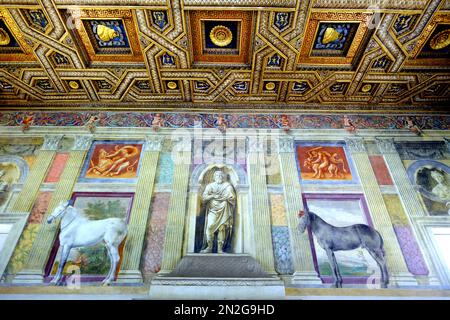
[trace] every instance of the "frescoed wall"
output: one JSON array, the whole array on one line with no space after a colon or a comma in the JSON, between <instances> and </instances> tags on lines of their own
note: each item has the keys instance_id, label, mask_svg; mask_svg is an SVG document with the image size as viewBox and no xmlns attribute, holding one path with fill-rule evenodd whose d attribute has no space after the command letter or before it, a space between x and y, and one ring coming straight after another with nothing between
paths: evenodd
<instances>
[{"instance_id":1,"label":"frescoed wall","mask_svg":"<svg viewBox=\"0 0 450 320\"><path fill-rule=\"evenodd\" d=\"M395 137L390 137L384 127L361 130L355 135L339 128L329 129L326 122L321 128L301 117L295 117L298 126L288 131L274 127L269 118L244 118L230 115L229 120L237 121L239 129L220 131L209 127L198 137L199 127L190 127L189 116L182 121L173 115L171 124L157 131L116 127L112 138L108 138L111 123L106 122L88 134L83 127L74 126L69 133L66 128L53 125L35 127L29 134L13 127L0 127L0 134L14 134L14 144L0 144L0 169L6 173L1 177L0 216L16 212L31 212L9 260L1 281L2 286L28 286L31 279L49 290L61 260L60 219L51 225L46 222L61 202L68 201L88 220L95 221L111 218L119 218L127 222L127 235L119 246L119 259L114 286L146 286L150 288L171 275L182 274L176 282L188 278L189 268L185 270L184 259L200 259L190 267L201 271L204 258L253 259L265 273L276 277L289 292L310 287L328 290L334 282L332 265L314 230L308 228L304 235L298 232L298 213L306 208L334 227L347 227L360 224L376 229L382 238L390 281L387 290L407 289L412 290L446 289L450 284L448 274L441 271L446 262L442 249L442 231L450 226L448 215L449 163L448 141L437 131L430 130L426 141L400 129ZM204 204L200 195L208 184L213 182L212 172L219 168L226 172L236 194L233 204L235 211L230 242L224 253L216 253L217 243L212 253L200 253L205 227L200 227ZM110 268L110 258L107 250L101 241L93 246L87 245L72 248L63 271L63 284L75 269L83 284L99 288ZM379 285L380 271L377 262L363 245L347 250L337 250L335 255L344 286L357 290ZM228 202L216 194L217 204ZM230 273L238 265L234 261L229 267ZM374 130L379 130L383 137L374 136ZM209 115L201 118L209 126ZM308 126L308 136L304 135L303 126ZM223 275L222 267L217 267L217 274ZM247 130L255 122L260 127Z\"/></svg>"}]
</instances>

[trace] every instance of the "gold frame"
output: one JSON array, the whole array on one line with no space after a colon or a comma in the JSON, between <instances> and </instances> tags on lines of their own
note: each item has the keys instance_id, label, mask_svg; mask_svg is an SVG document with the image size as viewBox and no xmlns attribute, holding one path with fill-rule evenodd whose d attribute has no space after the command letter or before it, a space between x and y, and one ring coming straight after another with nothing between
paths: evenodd
<instances>
[{"instance_id":1,"label":"gold frame","mask_svg":"<svg viewBox=\"0 0 450 320\"><path fill-rule=\"evenodd\" d=\"M429 41L437 26L441 24L450 25L450 14L439 13L435 16L431 22L427 25L419 38L416 43L411 53L411 57L405 62L405 66L425 66L434 65L432 66L441 65L447 65L450 63L450 59L446 58L422 58L418 57L426 43Z\"/></svg>"},{"instance_id":2,"label":"gold frame","mask_svg":"<svg viewBox=\"0 0 450 320\"><path fill-rule=\"evenodd\" d=\"M303 65L317 64L326 65L351 65L356 54L362 43L362 41L368 32L367 22L371 19L373 13L354 13L340 12L336 13L324 12L313 12L307 26L305 33L305 37L302 45L297 63ZM316 39L318 30L319 24L324 22L329 23L359 23L351 44L345 57L334 57L326 56L320 57L311 55L315 39Z\"/></svg>"},{"instance_id":3,"label":"gold frame","mask_svg":"<svg viewBox=\"0 0 450 320\"><path fill-rule=\"evenodd\" d=\"M139 42L134 20L133 15L131 10L117 9L109 10L81 9L81 16L79 17L81 28L76 31L82 40L82 43L86 50L91 61L96 62L144 62ZM122 20L122 21L129 44L131 53L121 54L100 54L96 53L88 32L85 28L83 21L87 20Z\"/></svg>"},{"instance_id":4,"label":"gold frame","mask_svg":"<svg viewBox=\"0 0 450 320\"><path fill-rule=\"evenodd\" d=\"M8 28L15 38L21 49L24 53L16 53L0 54L0 62L8 61L36 61L33 52L33 47L32 47L26 43L25 38L21 31L12 18L9 14L6 8L0 8L0 19L2 19Z\"/></svg>"},{"instance_id":5,"label":"gold frame","mask_svg":"<svg viewBox=\"0 0 450 320\"><path fill-rule=\"evenodd\" d=\"M189 12L190 27L192 31L189 36L192 44L192 61L196 64L207 64L216 63L235 64L239 65L250 64L252 56L251 45L253 30L253 11L204 11L196 10ZM240 33L238 51L238 55L220 54L211 54L203 53L203 40L201 36L203 32L202 21L240 21Z\"/></svg>"}]
</instances>

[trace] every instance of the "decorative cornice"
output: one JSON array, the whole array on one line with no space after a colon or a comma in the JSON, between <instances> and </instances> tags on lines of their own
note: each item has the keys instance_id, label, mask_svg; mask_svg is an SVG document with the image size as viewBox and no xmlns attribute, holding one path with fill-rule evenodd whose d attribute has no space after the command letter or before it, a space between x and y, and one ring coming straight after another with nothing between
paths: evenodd
<instances>
[{"instance_id":1,"label":"decorative cornice","mask_svg":"<svg viewBox=\"0 0 450 320\"><path fill-rule=\"evenodd\" d=\"M265 144L261 137L256 136L252 136L247 138L248 153L264 153L265 151Z\"/></svg>"},{"instance_id":2,"label":"decorative cornice","mask_svg":"<svg viewBox=\"0 0 450 320\"><path fill-rule=\"evenodd\" d=\"M132 112L100 111L80 111L76 112L64 111L34 112L33 127L64 127L81 127L86 125L91 117L96 117L100 120L96 124L97 128L106 127L125 127L146 128L150 127L154 118L157 113L141 111ZM280 120L282 114L273 109L271 113L260 112L254 109L253 113L238 112L234 113L223 113L228 128L278 129L282 130ZM292 129L344 129L343 114L309 114L297 113L286 115ZM171 128L193 128L197 127L206 128L215 128L215 122L217 118L217 113L199 113L185 111L187 112L171 112L161 113L164 120L162 127ZM354 114L351 121L358 129L397 130L404 130L404 115L374 114ZM450 116L443 114L441 115L415 115L416 122L421 123L421 130L450 130ZM20 119L24 119L30 113L25 111L0 112L0 126L21 126Z\"/></svg>"},{"instance_id":3,"label":"decorative cornice","mask_svg":"<svg viewBox=\"0 0 450 320\"><path fill-rule=\"evenodd\" d=\"M58 149L59 145L60 142L63 137L63 135L45 135L43 144L41 148L41 150L45 150L54 151Z\"/></svg>"},{"instance_id":4,"label":"decorative cornice","mask_svg":"<svg viewBox=\"0 0 450 320\"><path fill-rule=\"evenodd\" d=\"M78 135L74 137L74 143L72 149L72 150L77 151L79 151L88 150L91 144L93 137L93 135Z\"/></svg>"},{"instance_id":5,"label":"decorative cornice","mask_svg":"<svg viewBox=\"0 0 450 320\"><path fill-rule=\"evenodd\" d=\"M146 140L144 146L144 151L161 151L164 139L164 136L150 135L152 136L146 136Z\"/></svg>"},{"instance_id":6,"label":"decorative cornice","mask_svg":"<svg viewBox=\"0 0 450 320\"><path fill-rule=\"evenodd\" d=\"M293 153L295 152L294 139L291 137L280 137L278 141L278 152L281 153Z\"/></svg>"},{"instance_id":7,"label":"decorative cornice","mask_svg":"<svg viewBox=\"0 0 450 320\"><path fill-rule=\"evenodd\" d=\"M376 138L376 143L378 147L379 150L382 154L397 153L397 151L395 147L394 140L393 138Z\"/></svg>"},{"instance_id":8,"label":"decorative cornice","mask_svg":"<svg viewBox=\"0 0 450 320\"><path fill-rule=\"evenodd\" d=\"M366 148L364 144L364 139L360 138L346 138L345 141L347 146L352 153L364 153L366 152Z\"/></svg>"}]
</instances>

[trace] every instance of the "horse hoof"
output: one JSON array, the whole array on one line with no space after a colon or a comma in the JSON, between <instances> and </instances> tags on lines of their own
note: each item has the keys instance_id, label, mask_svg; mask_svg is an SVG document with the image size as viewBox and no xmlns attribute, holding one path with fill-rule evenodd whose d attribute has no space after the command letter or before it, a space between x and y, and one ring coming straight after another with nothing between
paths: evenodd
<instances>
[{"instance_id":1,"label":"horse hoof","mask_svg":"<svg viewBox=\"0 0 450 320\"><path fill-rule=\"evenodd\" d=\"M111 283L111 281L103 281L102 284L102 286L109 286Z\"/></svg>"},{"instance_id":2,"label":"horse hoof","mask_svg":"<svg viewBox=\"0 0 450 320\"><path fill-rule=\"evenodd\" d=\"M50 285L54 286L58 286L61 285L61 281L59 280L52 280L50 283Z\"/></svg>"}]
</instances>

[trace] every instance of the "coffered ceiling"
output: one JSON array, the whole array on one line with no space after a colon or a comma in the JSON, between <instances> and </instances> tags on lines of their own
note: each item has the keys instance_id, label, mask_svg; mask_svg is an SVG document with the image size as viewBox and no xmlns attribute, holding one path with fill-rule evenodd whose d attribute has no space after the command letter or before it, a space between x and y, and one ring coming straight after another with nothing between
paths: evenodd
<instances>
[{"instance_id":1,"label":"coffered ceiling","mask_svg":"<svg viewBox=\"0 0 450 320\"><path fill-rule=\"evenodd\" d=\"M0 9L0 100L2 109L47 109L170 110L227 110L326 111L363 112L372 111L394 112L447 111L450 93L450 1L439 0L208 0L3 0Z\"/></svg>"}]
</instances>

